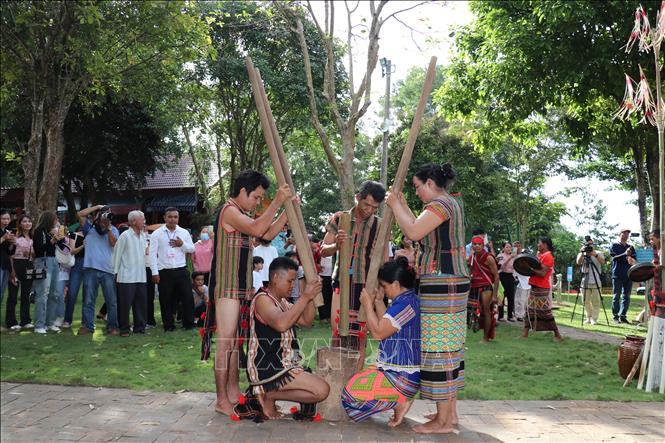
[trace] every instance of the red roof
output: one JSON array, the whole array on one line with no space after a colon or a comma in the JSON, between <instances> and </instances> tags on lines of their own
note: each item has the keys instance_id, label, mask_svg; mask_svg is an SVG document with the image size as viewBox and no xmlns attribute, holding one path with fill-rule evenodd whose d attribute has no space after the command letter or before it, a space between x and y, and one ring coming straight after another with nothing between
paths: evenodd
<instances>
[{"instance_id":1,"label":"red roof","mask_svg":"<svg viewBox=\"0 0 665 443\"><path fill-rule=\"evenodd\" d=\"M165 162L166 166L164 171L158 170L151 176L146 177L146 184L140 189L145 190L184 188L195 188L194 180L189 178L194 175L193 168L193 163L191 159L188 155L183 155L178 161L173 157ZM217 182L218 177L216 165L212 165L209 172L207 185L209 186Z\"/></svg>"}]
</instances>

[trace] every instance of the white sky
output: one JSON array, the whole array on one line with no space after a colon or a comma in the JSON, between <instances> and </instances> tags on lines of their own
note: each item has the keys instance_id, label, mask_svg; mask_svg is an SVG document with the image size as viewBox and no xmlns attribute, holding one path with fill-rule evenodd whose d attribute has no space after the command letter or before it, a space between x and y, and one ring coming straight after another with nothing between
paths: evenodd
<instances>
[{"instance_id":1,"label":"white sky","mask_svg":"<svg viewBox=\"0 0 665 443\"><path fill-rule=\"evenodd\" d=\"M395 66L391 81L394 87L397 81L404 79L411 66L427 67L431 56L437 56L439 64L445 64L449 59L452 46L452 40L449 35L455 27L469 23L473 17L466 2L456 1L444 2L438 1L423 5L398 15L405 24L423 32L415 34L406 26L393 19L385 23L381 31L379 58L387 57ZM549 178L545 186L545 193L566 204L572 212L576 205L582 205L582 195L565 196L558 194L567 187L580 186L586 187L604 201L608 208L606 220L610 224L629 228L635 232L639 232L639 219L637 206L633 203L637 197L637 193L613 189L617 183L586 179L571 181L562 176ZM371 133L379 133L382 122L378 115L380 108L379 100L385 89L385 81L381 76L381 69L379 64L372 77L372 104L367 115L361 120L364 129ZM344 2L338 0L335 5L335 31L338 38L346 42L346 13ZM355 40L354 56L355 77L359 80L364 72L364 64L357 61L365 59L367 41L361 38ZM391 1L384 9L384 17L394 12L415 5L416 1ZM362 17L370 17L368 2L361 2L353 20L352 26L360 25ZM567 216L560 221L570 230L580 235L585 235L584 228L575 220ZM313 2L313 7L319 21L323 25L324 10L322 2ZM356 33L360 36L360 28L356 28ZM355 2L351 1L350 6L355 6Z\"/></svg>"}]
</instances>

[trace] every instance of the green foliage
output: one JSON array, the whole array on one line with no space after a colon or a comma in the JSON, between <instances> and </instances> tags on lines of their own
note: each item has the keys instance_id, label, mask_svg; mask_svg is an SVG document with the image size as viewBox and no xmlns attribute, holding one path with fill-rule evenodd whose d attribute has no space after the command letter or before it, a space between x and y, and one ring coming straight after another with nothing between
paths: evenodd
<instances>
[{"instance_id":1,"label":"green foliage","mask_svg":"<svg viewBox=\"0 0 665 443\"><path fill-rule=\"evenodd\" d=\"M478 1L469 4L477 19L470 25L458 30L456 37L457 55L446 71L444 85L435 93L435 101L448 117L461 118L474 127L474 142L481 148L497 149L509 137L523 144L526 138L517 129L537 116L548 118L549 124L561 131L553 140L567 147L569 156L581 164L570 173L576 175L596 174L600 177L614 179L635 190L634 168L646 166L644 155L628 155L635 146L654 146L654 131L633 121L623 124L610 118L624 96L624 73L635 73L639 55L621 53L633 25L632 19L636 3L617 1L594 2L557 0L544 2L522 0L507 2ZM640 57L639 61L648 73L652 70L653 59ZM660 2L650 1L643 3L649 13L657 10Z\"/></svg>"}]
</instances>

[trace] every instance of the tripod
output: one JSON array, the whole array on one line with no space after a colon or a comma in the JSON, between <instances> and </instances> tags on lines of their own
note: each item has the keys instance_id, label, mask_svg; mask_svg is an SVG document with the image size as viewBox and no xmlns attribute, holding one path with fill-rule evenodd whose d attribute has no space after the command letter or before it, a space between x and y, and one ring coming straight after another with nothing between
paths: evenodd
<instances>
[{"instance_id":1,"label":"tripod","mask_svg":"<svg viewBox=\"0 0 665 443\"><path fill-rule=\"evenodd\" d=\"M595 287L598 293L603 311L606 318L607 325L609 326L609 321L602 296L601 286L598 277L601 274L595 264L591 261L591 257L585 253L584 258L584 265L582 269L582 277L571 317L571 323L573 319L580 295L582 293L582 310L584 310L588 290L593 291L594 288L588 288L589 284L589 272L593 276ZM583 314L581 323L583 329L584 320L584 316ZM594 295L592 291L590 295Z\"/></svg>"}]
</instances>

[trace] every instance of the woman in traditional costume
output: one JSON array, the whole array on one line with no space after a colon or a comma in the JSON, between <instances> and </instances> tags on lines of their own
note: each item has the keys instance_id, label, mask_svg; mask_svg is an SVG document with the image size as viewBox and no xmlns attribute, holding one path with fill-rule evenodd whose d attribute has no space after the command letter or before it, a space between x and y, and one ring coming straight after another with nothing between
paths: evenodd
<instances>
[{"instance_id":1,"label":"woman in traditional costume","mask_svg":"<svg viewBox=\"0 0 665 443\"><path fill-rule=\"evenodd\" d=\"M415 270L410 266L406 257L400 257L396 260L385 263L378 271L379 289L374 294L370 294L363 288L360 300L366 312L366 326L375 339L380 339L379 352L376 364L355 375L350 379L342 393L342 404L351 419L360 422L377 413L390 410L394 410L394 415L388 426L394 427L399 425L408 411L419 388L420 380L420 314L419 301L414 289L416 277ZM392 301L387 310L383 300L384 295Z\"/></svg>"},{"instance_id":2,"label":"woman in traditional costume","mask_svg":"<svg viewBox=\"0 0 665 443\"><path fill-rule=\"evenodd\" d=\"M420 168L413 178L416 195L426 205L417 219L408 206L402 194L391 194L387 200L403 233L420 244L418 267L421 314L421 397L437 402L437 413L427 417L431 421L413 428L418 433L451 433L458 420L456 410L457 391L464 387L464 349L466 329L466 311L469 288L469 273L465 262L464 217L461 205L447 192L456 175L450 165L429 164Z\"/></svg>"},{"instance_id":3,"label":"woman in traditional costume","mask_svg":"<svg viewBox=\"0 0 665 443\"><path fill-rule=\"evenodd\" d=\"M557 327L552 311L552 299L550 294L551 286L551 278L554 266L553 247L552 240L548 237L542 237L537 241L538 252L537 256L540 263L540 269L532 268L533 274L528 281L531 286L527 301L527 314L524 320L524 328L522 337L527 338L530 329L536 331L554 331L554 341L561 341L562 339Z\"/></svg>"}]
</instances>

